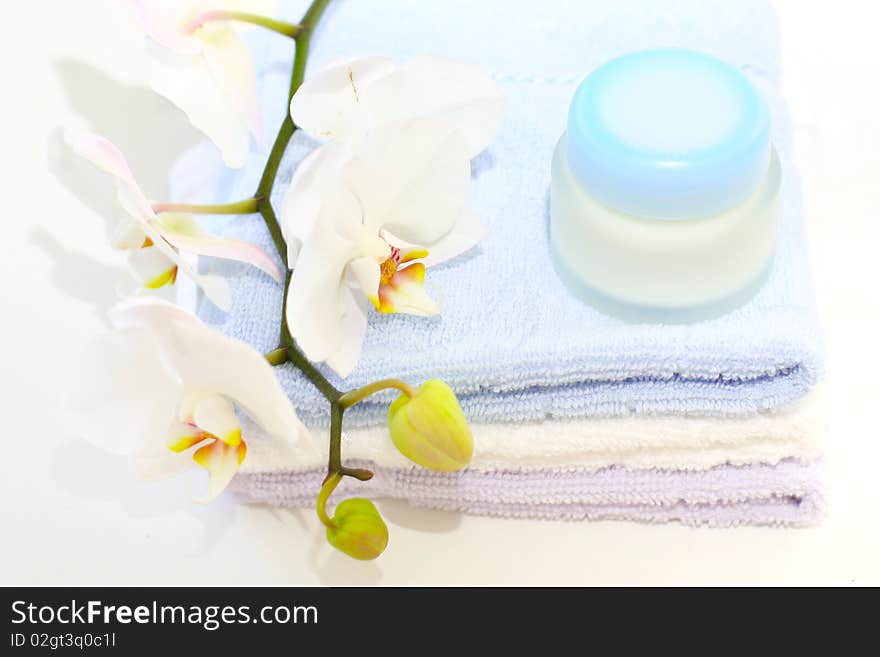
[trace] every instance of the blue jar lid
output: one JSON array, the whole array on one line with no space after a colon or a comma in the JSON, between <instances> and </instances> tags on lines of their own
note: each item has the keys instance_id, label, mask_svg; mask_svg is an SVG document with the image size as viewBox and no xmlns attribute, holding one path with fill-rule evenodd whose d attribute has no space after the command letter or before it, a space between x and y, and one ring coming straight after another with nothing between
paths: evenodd
<instances>
[{"instance_id":1,"label":"blue jar lid","mask_svg":"<svg viewBox=\"0 0 880 657\"><path fill-rule=\"evenodd\" d=\"M575 92L569 112L567 138L568 161L577 180L596 200L622 213L657 219L688 219L713 215L734 207L756 189L768 170L770 156L769 111L761 96L743 73L718 59L695 51L679 49L657 49L637 52L609 61L586 77Z\"/></svg>"}]
</instances>

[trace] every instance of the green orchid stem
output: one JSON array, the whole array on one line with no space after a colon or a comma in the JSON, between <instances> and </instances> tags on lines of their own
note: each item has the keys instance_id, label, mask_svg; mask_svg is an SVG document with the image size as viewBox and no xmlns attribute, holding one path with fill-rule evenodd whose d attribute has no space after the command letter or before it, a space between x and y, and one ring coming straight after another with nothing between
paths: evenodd
<instances>
[{"instance_id":1,"label":"green orchid stem","mask_svg":"<svg viewBox=\"0 0 880 657\"><path fill-rule=\"evenodd\" d=\"M328 515L326 511L326 505L329 498L342 479L342 474L338 473L334 473L326 478L321 489L316 501L316 511L319 518L326 527L331 529L336 528L336 523Z\"/></svg>"},{"instance_id":2,"label":"green orchid stem","mask_svg":"<svg viewBox=\"0 0 880 657\"><path fill-rule=\"evenodd\" d=\"M264 356L270 364L277 365L290 362L299 369L331 404L330 446L328 474L317 501L316 510L323 524L328 527L336 527L326 512L326 502L344 475L364 481L369 480L374 474L369 470L344 467L341 462L341 445L342 417L345 409L339 401L343 395L317 369L295 345L286 320L287 291L291 276L287 254L287 246L271 201L271 196L282 159L289 143L297 128L287 111L271 149L254 197L257 201L257 211L262 217L280 258L288 269L285 279L280 336L280 346ZM304 80L312 33L331 0L313 0L299 24L295 35L296 47L288 96L288 105Z\"/></svg>"},{"instance_id":3,"label":"green orchid stem","mask_svg":"<svg viewBox=\"0 0 880 657\"><path fill-rule=\"evenodd\" d=\"M359 403L368 397L382 390L393 388L400 390L401 392L411 398L417 394L417 390L405 382L398 379L384 379L373 382L362 387L345 393L339 399L339 403L343 409L349 408Z\"/></svg>"},{"instance_id":4,"label":"green orchid stem","mask_svg":"<svg viewBox=\"0 0 880 657\"><path fill-rule=\"evenodd\" d=\"M349 468L342 465L341 458L342 421L345 408L337 401L332 401L331 406L330 443L328 466L328 478L336 475L353 477L361 481L367 481L373 477L373 473L369 470L357 468Z\"/></svg>"},{"instance_id":5,"label":"green orchid stem","mask_svg":"<svg viewBox=\"0 0 880 657\"><path fill-rule=\"evenodd\" d=\"M208 214L223 215L246 214L253 214L258 212L259 202L258 198L250 198L244 200L221 204L195 204L173 203L159 203L152 206L153 211L158 214L168 212L177 212L193 214Z\"/></svg>"},{"instance_id":6,"label":"green orchid stem","mask_svg":"<svg viewBox=\"0 0 880 657\"><path fill-rule=\"evenodd\" d=\"M254 196L260 199L259 211L262 216L280 257L284 264L288 267L287 247L278 221L271 203L271 194L280 164L287 147L296 129L288 110L271 150L263 173ZM312 33L325 10L330 0L314 0L299 24L299 31L296 36L296 49L288 96L288 105L293 96L303 83Z\"/></svg>"},{"instance_id":7,"label":"green orchid stem","mask_svg":"<svg viewBox=\"0 0 880 657\"><path fill-rule=\"evenodd\" d=\"M289 362L288 351L286 347L279 347L265 354L265 357L271 366L277 366Z\"/></svg>"},{"instance_id":8,"label":"green orchid stem","mask_svg":"<svg viewBox=\"0 0 880 657\"><path fill-rule=\"evenodd\" d=\"M237 21L253 24L294 39L302 32L302 26L277 20L266 16L244 12L236 11L213 10L201 13L187 26L189 31L194 31L210 22L221 21Z\"/></svg>"},{"instance_id":9,"label":"green orchid stem","mask_svg":"<svg viewBox=\"0 0 880 657\"><path fill-rule=\"evenodd\" d=\"M285 348L287 352L288 361L294 364L326 398L330 403L335 403L341 395L341 392L334 387L317 369L294 344L288 344Z\"/></svg>"}]
</instances>

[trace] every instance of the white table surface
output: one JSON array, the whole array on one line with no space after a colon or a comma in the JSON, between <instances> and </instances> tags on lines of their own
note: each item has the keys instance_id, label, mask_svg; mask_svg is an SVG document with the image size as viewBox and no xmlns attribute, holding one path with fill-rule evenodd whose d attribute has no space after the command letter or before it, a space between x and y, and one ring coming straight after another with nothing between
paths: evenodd
<instances>
[{"instance_id":1,"label":"white table surface","mask_svg":"<svg viewBox=\"0 0 880 657\"><path fill-rule=\"evenodd\" d=\"M142 63L131 47L131 25L119 22L115 0L0 2L1 49L4 86L2 116L3 241L0 250L2 314L0 498L0 584L539 584L880 583L880 431L878 427L880 344L880 212L876 209L880 187L880 47L876 3L838 0L834 2L780 1L784 64L783 90L794 117L797 157L804 179L812 258L826 333L832 403L830 515L819 529L696 530L674 525L652 526L613 522L583 523L496 520L414 509L402 503L381 503L392 534L388 551L377 561L360 564L327 547L313 512L242 506L227 498L205 507L190 502L191 481L146 485L130 480L123 462L90 446L66 428L59 410L61 380L82 344L105 328L103 313L116 299L115 284L122 263L106 244L103 223L78 197L101 209L113 200L92 171L73 162L59 145L57 127L75 114L120 144L147 189L157 198L167 191L166 170L177 154L200 138L180 112L144 87Z\"/></svg>"}]
</instances>

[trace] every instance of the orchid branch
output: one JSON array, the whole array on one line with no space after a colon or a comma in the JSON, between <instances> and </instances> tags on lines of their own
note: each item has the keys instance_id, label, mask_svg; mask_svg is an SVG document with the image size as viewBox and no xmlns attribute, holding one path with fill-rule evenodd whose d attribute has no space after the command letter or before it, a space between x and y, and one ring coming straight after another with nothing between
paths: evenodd
<instances>
[{"instance_id":1,"label":"orchid branch","mask_svg":"<svg viewBox=\"0 0 880 657\"><path fill-rule=\"evenodd\" d=\"M216 215L249 214L253 214L258 212L259 204L259 198L249 198L244 200L220 204L197 204L175 203L170 202L166 203L157 203L152 206L153 211L157 214L167 212L179 212L193 214L212 214Z\"/></svg>"},{"instance_id":2,"label":"orchid branch","mask_svg":"<svg viewBox=\"0 0 880 657\"><path fill-rule=\"evenodd\" d=\"M402 380L396 379L384 379L373 382L362 387L345 393L338 400L344 410L359 403L368 397L382 390L393 388L398 390L410 398L415 396L417 392L414 388Z\"/></svg>"},{"instance_id":3,"label":"orchid branch","mask_svg":"<svg viewBox=\"0 0 880 657\"><path fill-rule=\"evenodd\" d=\"M286 319L287 290L290 282L289 268L285 280L281 325L280 346L265 356L273 366L291 361L325 397L331 404L330 448L327 479L345 476L352 476L364 482L374 475L369 470L346 468L341 463L341 442L342 418L345 407L339 401L343 395L304 355L294 344ZM280 258L288 267L287 246L271 202L271 194L284 153L297 127L287 112L269 154L266 165L254 196L258 200L258 211L263 218ZM314 0L300 23L300 29L295 38L296 48L288 96L288 104L304 81L306 67L312 33L330 0ZM326 495L333 491L330 487Z\"/></svg>"},{"instance_id":4,"label":"orchid branch","mask_svg":"<svg viewBox=\"0 0 880 657\"><path fill-rule=\"evenodd\" d=\"M215 10L201 13L191 22L186 26L189 31L195 31L211 21L234 21L245 22L265 28L287 37L295 38L302 32L302 25L289 23L261 15L246 12L236 11Z\"/></svg>"}]
</instances>

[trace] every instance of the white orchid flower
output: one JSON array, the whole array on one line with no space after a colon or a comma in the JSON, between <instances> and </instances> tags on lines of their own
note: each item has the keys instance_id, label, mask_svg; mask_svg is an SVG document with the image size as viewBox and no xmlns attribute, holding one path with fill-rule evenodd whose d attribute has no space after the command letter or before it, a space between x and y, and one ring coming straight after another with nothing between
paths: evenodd
<instances>
[{"instance_id":1,"label":"white orchid flower","mask_svg":"<svg viewBox=\"0 0 880 657\"><path fill-rule=\"evenodd\" d=\"M150 84L156 92L168 99L185 112L193 124L218 146L227 165L238 168L244 165L249 149L251 134L258 143L263 135L255 66L251 55L237 31L247 23L231 22L237 12L265 15L272 14L274 2L267 0L130 0L145 32L151 41L148 46Z\"/></svg>"},{"instance_id":2,"label":"white orchid flower","mask_svg":"<svg viewBox=\"0 0 880 657\"><path fill-rule=\"evenodd\" d=\"M482 233L478 220L466 207L470 173L468 146L462 132L447 123L429 119L420 119L387 126L366 136L361 152L342 165L334 189L328 192L320 210L320 216L299 255L290 283L286 317L292 334L309 359L327 362L340 376L348 376L360 356L366 328L368 301L379 311L427 315L439 313L439 305L424 291L425 263L412 261L429 257L432 264L456 256L474 245Z\"/></svg>"},{"instance_id":3,"label":"white orchid flower","mask_svg":"<svg viewBox=\"0 0 880 657\"><path fill-rule=\"evenodd\" d=\"M115 247L128 251L130 270L144 288L155 289L175 282L178 273L181 269L200 286L210 300L224 311L231 307L231 297L227 281L218 275L199 274L181 256L181 252L231 259L254 265L280 282L284 279L282 272L271 256L255 245L238 240L207 235L189 215L174 213L157 214L136 181L125 159L116 146L102 137L88 133L68 133L66 137L72 149L115 179L119 201L127 216L120 223L112 241Z\"/></svg>"},{"instance_id":4,"label":"white orchid flower","mask_svg":"<svg viewBox=\"0 0 880 657\"><path fill-rule=\"evenodd\" d=\"M291 100L291 116L298 127L314 138L327 142L300 163L287 191L282 212L282 224L288 244L290 264L295 262L299 248L310 233L318 217L329 190L335 189L343 165L367 148L367 136L391 125L419 118L427 118L446 123L460 131L465 145L464 158L471 159L486 148L499 127L503 111L503 99L498 85L479 67L439 57L418 55L399 67L388 57L370 56L333 62L308 78Z\"/></svg>"},{"instance_id":5,"label":"white orchid flower","mask_svg":"<svg viewBox=\"0 0 880 657\"><path fill-rule=\"evenodd\" d=\"M146 476L171 475L195 463L209 471L208 493L199 501L208 501L218 496L236 474L249 449L288 449L311 456L317 452L307 429L302 425L264 356L246 344L211 330L192 315L163 300L147 297L124 301L110 311L110 321L116 330L98 339L86 349L67 397L68 417L76 430L99 447L132 457ZM242 426L236 414L236 406L261 428L252 439L242 435Z\"/></svg>"}]
</instances>

